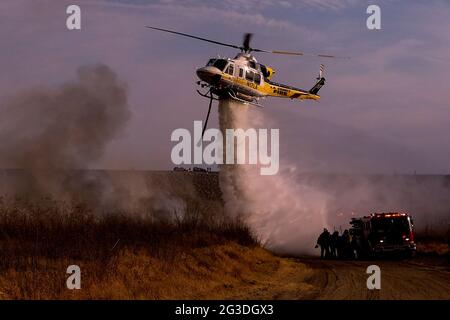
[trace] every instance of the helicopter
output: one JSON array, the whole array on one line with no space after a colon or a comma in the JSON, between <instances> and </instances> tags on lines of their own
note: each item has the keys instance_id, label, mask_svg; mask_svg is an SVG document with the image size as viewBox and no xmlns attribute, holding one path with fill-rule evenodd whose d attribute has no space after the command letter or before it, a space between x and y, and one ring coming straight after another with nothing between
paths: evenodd
<instances>
[{"instance_id":1,"label":"helicopter","mask_svg":"<svg viewBox=\"0 0 450 320\"><path fill-rule=\"evenodd\" d=\"M204 124L203 134L206 128L213 100L217 100L230 98L244 104L262 107L258 100L269 96L274 97L304 100L320 100L318 93L325 83L324 72L324 65L320 64L319 74L313 87L309 90L301 89L296 87L274 82L272 79L275 72L273 68L260 63L256 59L251 52L256 52L300 56L315 56L321 58L334 58L349 59L349 57L340 57L332 55L322 54L310 54L302 52L298 52L275 50L266 50L249 47L253 34L245 32L242 45L236 45L208 39L176 31L150 26L146 26L147 28L204 41L218 45L234 48L241 51L233 58L210 58L206 65L197 69L196 74L200 80L196 82L202 89L206 89L206 92L197 91L200 95L209 99L209 106L206 120Z\"/></svg>"}]
</instances>

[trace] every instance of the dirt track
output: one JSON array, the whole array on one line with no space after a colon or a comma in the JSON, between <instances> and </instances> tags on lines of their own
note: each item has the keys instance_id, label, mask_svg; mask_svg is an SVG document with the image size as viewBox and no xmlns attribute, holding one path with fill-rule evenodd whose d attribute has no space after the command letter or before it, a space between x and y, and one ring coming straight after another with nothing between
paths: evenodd
<instances>
[{"instance_id":1,"label":"dirt track","mask_svg":"<svg viewBox=\"0 0 450 320\"><path fill-rule=\"evenodd\" d=\"M322 260L314 258L300 258L300 262L304 263L315 271L313 275L308 282L316 288L312 296L307 298L320 299L450 299L450 270L447 258L418 258L401 261L338 261ZM367 290L366 281L369 275L365 271L370 264L377 264L381 270L381 290Z\"/></svg>"}]
</instances>

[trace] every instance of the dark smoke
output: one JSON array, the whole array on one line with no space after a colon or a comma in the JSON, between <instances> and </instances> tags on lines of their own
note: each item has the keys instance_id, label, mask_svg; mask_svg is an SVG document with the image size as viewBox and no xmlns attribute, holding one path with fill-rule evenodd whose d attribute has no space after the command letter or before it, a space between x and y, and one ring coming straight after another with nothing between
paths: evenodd
<instances>
[{"instance_id":1,"label":"dark smoke","mask_svg":"<svg viewBox=\"0 0 450 320\"><path fill-rule=\"evenodd\" d=\"M127 88L107 65L80 66L75 81L62 84L58 87L30 89L19 93L7 101L0 102L0 168L5 169L21 169L14 173L27 177L20 184L5 186L7 192L36 197L54 195L70 200L87 197L98 200L104 190L98 186L99 181L84 170L101 158L108 142L118 136L130 117L130 112L127 102Z\"/></svg>"}]
</instances>

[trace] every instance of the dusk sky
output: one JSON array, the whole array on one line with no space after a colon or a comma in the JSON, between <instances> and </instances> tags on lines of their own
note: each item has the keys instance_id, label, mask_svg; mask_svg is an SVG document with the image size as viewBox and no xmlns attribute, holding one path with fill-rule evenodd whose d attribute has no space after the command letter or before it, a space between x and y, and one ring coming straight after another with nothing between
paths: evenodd
<instances>
[{"instance_id":1,"label":"dusk sky","mask_svg":"<svg viewBox=\"0 0 450 320\"><path fill-rule=\"evenodd\" d=\"M97 168L131 169L172 169L170 154L173 144L169 138L175 128L193 129L193 120L204 120L208 102L195 93L195 70L216 55L234 57L236 50L146 29L145 24L170 29L239 45L245 32L254 32L253 46L258 48L325 53L351 57L351 60L331 60L306 57L277 56L263 53L256 55L259 61L276 69L275 81L309 89L314 83L320 63L326 64L326 86L322 89L320 102L294 101L269 98L263 101L265 108L250 111L263 114L268 123L260 126L280 128L281 162L293 165L300 171L376 173L450 173L450 1L402 1L390 0L366 1L348 0L270 1L266 0L178 1L115 0L83 1L2 0L0 4L0 38L1 42L0 67L0 103L17 92L33 87L54 86L75 78L76 69L81 65L103 63L111 67L128 86L132 115L125 130L109 146L101 161L92 165ZM66 7L70 4L80 5L82 12L82 30L69 31L66 27ZM381 31L371 31L366 28L366 9L369 4L378 4L381 8ZM217 109L213 108L210 127L217 127Z\"/></svg>"}]
</instances>

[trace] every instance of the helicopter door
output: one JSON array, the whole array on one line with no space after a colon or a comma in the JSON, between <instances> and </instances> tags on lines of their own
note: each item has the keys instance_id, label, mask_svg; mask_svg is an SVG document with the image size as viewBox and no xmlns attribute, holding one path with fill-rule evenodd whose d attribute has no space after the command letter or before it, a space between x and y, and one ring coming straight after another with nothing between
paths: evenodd
<instances>
[{"instance_id":1,"label":"helicopter door","mask_svg":"<svg viewBox=\"0 0 450 320\"><path fill-rule=\"evenodd\" d=\"M243 68L239 68L239 76L240 78L244 78L244 72Z\"/></svg>"}]
</instances>

